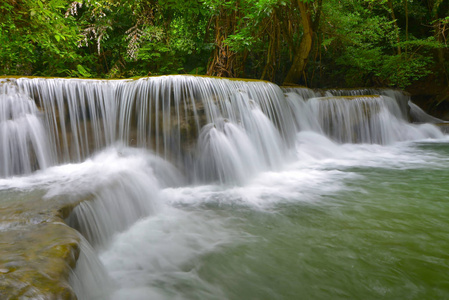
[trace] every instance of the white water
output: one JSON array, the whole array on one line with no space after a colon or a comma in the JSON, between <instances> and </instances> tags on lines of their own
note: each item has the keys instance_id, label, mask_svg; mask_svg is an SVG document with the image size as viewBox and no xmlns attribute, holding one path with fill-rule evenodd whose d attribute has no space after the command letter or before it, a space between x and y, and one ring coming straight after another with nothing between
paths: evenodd
<instances>
[{"instance_id":1,"label":"white water","mask_svg":"<svg viewBox=\"0 0 449 300\"><path fill-rule=\"evenodd\" d=\"M44 169L53 164L53 160L48 148L48 139L42 123L39 117L39 112L33 100L25 94L21 93L17 87L10 85L2 84L0 80L0 177L7 177L17 174L30 173L37 169Z\"/></svg>"},{"instance_id":2,"label":"white water","mask_svg":"<svg viewBox=\"0 0 449 300\"><path fill-rule=\"evenodd\" d=\"M227 209L246 210L274 214L280 205L300 202L316 204L339 192L359 189L346 184L363 176L349 169L359 167L406 169L422 166L439 168L442 158L417 150L412 144L417 140L448 141L434 125L408 123L397 92L385 92L375 97L338 98L329 91L323 98L309 90L282 90L273 84L178 76L170 76L132 81L104 81L49 79L20 79L12 85L14 89L1 92L5 99L24 99L30 109L22 111L32 115L46 132L52 146L47 149L36 147L32 150L21 144L16 146L26 152L35 152L37 157L51 157L39 160L39 170L27 176L9 177L34 171L32 167L4 168L0 189L45 189L48 202L57 196L72 201L86 200L75 208L67 222L81 232L86 239L83 246L83 256L71 279L79 299L226 299L227 291L201 274L201 268L209 256L261 239L237 228L240 216L225 213ZM11 160L31 162L30 158L21 156ZM32 97L37 98L41 112L35 107ZM15 132L7 129L9 136L16 136ZM27 133L31 140L41 140Z\"/></svg>"}]
</instances>

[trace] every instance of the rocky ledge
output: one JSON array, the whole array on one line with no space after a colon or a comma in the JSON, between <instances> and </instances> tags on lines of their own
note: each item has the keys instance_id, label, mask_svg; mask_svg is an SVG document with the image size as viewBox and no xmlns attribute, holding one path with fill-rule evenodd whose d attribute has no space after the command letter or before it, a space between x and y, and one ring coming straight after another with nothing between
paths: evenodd
<instances>
[{"instance_id":1,"label":"rocky ledge","mask_svg":"<svg viewBox=\"0 0 449 300\"><path fill-rule=\"evenodd\" d=\"M76 295L69 284L70 272L75 266L80 250L80 240L79 233L67 225L63 221L71 211L74 205L57 199L45 200L41 192L26 193L6 191L2 191L0 205L0 295L2 300L13 299L76 299Z\"/></svg>"}]
</instances>

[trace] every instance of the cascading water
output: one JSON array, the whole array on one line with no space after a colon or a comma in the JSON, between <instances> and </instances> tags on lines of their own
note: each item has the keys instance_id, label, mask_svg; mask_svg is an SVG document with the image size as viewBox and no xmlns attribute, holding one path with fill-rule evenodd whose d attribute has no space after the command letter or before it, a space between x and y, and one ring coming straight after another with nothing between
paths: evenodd
<instances>
[{"instance_id":1,"label":"cascading water","mask_svg":"<svg viewBox=\"0 0 449 300\"><path fill-rule=\"evenodd\" d=\"M411 97L402 91L390 89L375 89L365 88L363 89L339 89L323 90L319 90L318 93L322 96L356 96L377 95L387 97L393 100L397 105L400 111L400 115L397 115L397 117L402 116L403 119L408 120L409 113L409 109L410 109L408 105Z\"/></svg>"},{"instance_id":2,"label":"cascading water","mask_svg":"<svg viewBox=\"0 0 449 300\"><path fill-rule=\"evenodd\" d=\"M259 149L256 159L263 169L276 167L285 154L286 148L293 143L295 133L292 119L283 100L283 93L276 85L259 82L250 82L221 80L184 76L167 76L128 81L71 80L63 79L19 79L14 82L24 93L34 97L45 113L45 119L54 153L58 153L57 160L62 162L81 161L92 153L117 142L127 145L148 148L186 170L193 169L200 179L225 179L222 175L224 165L219 161L215 162L215 174L203 174L201 159L193 151L196 139L210 127L215 128L223 134L213 134L206 139L212 143L223 143L234 149L229 152L223 152L222 155L238 155L232 157L245 163L247 154L238 149L240 143L250 143L251 147ZM223 119L233 125L234 130L229 130L230 126L222 127ZM226 174L226 180L239 181L230 174ZM229 137L231 131L240 133Z\"/></svg>"},{"instance_id":3,"label":"cascading water","mask_svg":"<svg viewBox=\"0 0 449 300\"><path fill-rule=\"evenodd\" d=\"M431 125L413 125L408 122L408 112L405 107L409 101L408 97L399 91L389 90L372 90L368 89L356 90L340 90L318 91L325 97L318 97L310 90L303 88L284 88L288 100L296 117L299 130L310 130L325 134L340 143L365 143L388 144L400 141L423 139L429 137L436 138L441 136L440 130Z\"/></svg>"},{"instance_id":4,"label":"cascading water","mask_svg":"<svg viewBox=\"0 0 449 300\"><path fill-rule=\"evenodd\" d=\"M424 123L446 123L448 122L430 115L425 112L415 104L411 102L409 102L411 119L415 122Z\"/></svg>"},{"instance_id":5,"label":"cascading water","mask_svg":"<svg viewBox=\"0 0 449 300\"><path fill-rule=\"evenodd\" d=\"M5 81L0 81L0 177L6 177L18 174L29 173L37 169L44 169L53 164L53 158L48 148L48 143L47 136L42 123L39 112L33 100L25 94L20 92L18 88Z\"/></svg>"},{"instance_id":6,"label":"cascading water","mask_svg":"<svg viewBox=\"0 0 449 300\"><path fill-rule=\"evenodd\" d=\"M84 175L94 182L84 193L94 193L77 206L76 206L67 220L68 224L79 231L93 247L104 247L114 233L119 232L127 228L137 220L147 216L157 211L158 203L158 191L162 186L173 185L181 185L181 175L170 164L150 153L146 153L132 148L117 149L109 149L94 157L92 161L86 162L93 167L100 167L101 174L97 174L98 178L89 178L93 174L90 172ZM82 169L89 169L88 165ZM102 176L103 180L98 179Z\"/></svg>"},{"instance_id":7,"label":"cascading water","mask_svg":"<svg viewBox=\"0 0 449 300\"><path fill-rule=\"evenodd\" d=\"M304 88L284 88L286 99L278 87L269 83L220 80L187 76L167 76L135 80L102 81L94 80L23 78L3 82L3 103L3 145L5 175L28 173L35 169L31 155L37 156L37 167L43 168L55 162L81 162L95 152L118 142L124 145L151 149L180 168L191 172L196 181L215 180L222 182L242 182L243 177L260 170L276 169L287 155L288 149L292 146L296 131L310 130L326 134L340 142L385 143L439 135L428 128L423 135L415 137L416 130L410 134L402 128L406 121L404 105L409 99L398 91L386 90L335 90L315 92ZM354 96L370 93L381 95L377 97ZM27 122L28 126L11 125L15 122ZM8 136L17 136L18 126L21 131L19 139L13 139ZM8 159L16 151L21 158ZM31 99L39 103L40 113ZM324 93L327 97L316 97ZM34 151L28 149L32 143ZM337 98L342 95L352 96ZM12 143L22 144L7 146ZM10 160L14 165L8 166Z\"/></svg>"},{"instance_id":8,"label":"cascading water","mask_svg":"<svg viewBox=\"0 0 449 300\"><path fill-rule=\"evenodd\" d=\"M249 82L187 76L165 76L135 80L98 80L23 78L0 82L0 117L2 146L0 192L15 190L43 190L45 202L60 199L77 204L65 222L82 233L81 256L70 280L79 299L202 299L295 298L302 293L307 298L328 298L334 296L368 295L367 299L383 296L372 282L359 284L354 282L344 289L337 271L355 267L355 274L368 277L382 266L373 264L390 255L365 254L372 247L366 240L383 243L378 230L402 239L402 232L391 232L404 224L373 224L367 211L358 200L369 197L363 191L370 189L371 180L387 193L397 191L401 170L420 169L428 166L437 172L448 163L444 156L416 148L414 140L429 140L436 145L444 144L446 138L437 127L429 124L409 124L406 106L409 98L399 91L379 90L335 91L314 91L303 88L283 88L264 82ZM378 204L374 196L369 205L385 213L389 197L379 196L386 201ZM361 214L360 228L351 222L357 215L354 210ZM327 249L335 249L338 260L331 259ZM445 227L442 220L432 225L438 230ZM386 285L393 280L389 276L379 281ZM327 286L318 286L319 293L311 287L325 281ZM393 188L381 182L388 176ZM354 242L347 237L350 230L356 238ZM394 289L389 295L404 295ZM411 229L421 228L419 224L410 224ZM371 231L369 237L363 236L364 230ZM407 211L402 201L398 207ZM350 257L363 257L361 262ZM429 247L437 249L433 240ZM371 178L370 167L376 170ZM442 296L438 288L434 295Z\"/></svg>"}]
</instances>

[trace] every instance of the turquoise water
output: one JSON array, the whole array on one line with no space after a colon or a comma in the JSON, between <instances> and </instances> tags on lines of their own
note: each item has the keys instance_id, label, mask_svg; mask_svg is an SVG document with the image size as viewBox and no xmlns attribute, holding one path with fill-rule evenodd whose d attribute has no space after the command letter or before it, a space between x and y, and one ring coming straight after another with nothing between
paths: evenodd
<instances>
[{"instance_id":1,"label":"turquoise water","mask_svg":"<svg viewBox=\"0 0 449 300\"><path fill-rule=\"evenodd\" d=\"M215 253L206 258L200 272L206 278L214 278L213 282L224 288L228 299L325 299L334 298L368 299L391 298L440 299L449 297L449 256L447 250L449 246L448 220L449 208L447 190L443 189L448 180L447 171L411 170L358 170L365 177L347 184L355 190L342 192L324 198L319 204L291 204L278 206L274 212L268 213L247 211L237 213L239 218L238 229L253 235L253 241L219 253ZM225 214L236 214L226 209Z\"/></svg>"}]
</instances>

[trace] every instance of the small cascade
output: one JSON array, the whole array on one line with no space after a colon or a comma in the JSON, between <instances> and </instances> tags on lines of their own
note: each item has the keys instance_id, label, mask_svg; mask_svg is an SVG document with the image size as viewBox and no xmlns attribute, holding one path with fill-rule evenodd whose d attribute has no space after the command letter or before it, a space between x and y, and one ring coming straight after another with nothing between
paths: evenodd
<instances>
[{"instance_id":1,"label":"small cascade","mask_svg":"<svg viewBox=\"0 0 449 300\"><path fill-rule=\"evenodd\" d=\"M313 131L323 133L321 127L308 102L308 98L304 98L297 93L293 92L288 92L290 93L285 94L286 100L290 108L296 127L297 131Z\"/></svg>"},{"instance_id":2,"label":"small cascade","mask_svg":"<svg viewBox=\"0 0 449 300\"><path fill-rule=\"evenodd\" d=\"M158 210L159 202L158 194L161 187L178 186L183 182L182 177L176 169L167 162L152 154L138 149L126 148L111 148L94 157L90 163L92 168L103 168L102 178L83 178L87 176L92 176L92 174L78 174L79 178L71 178L70 182L74 185L75 183L82 185L84 181L89 180L95 181L95 185L91 185L84 191L78 190L81 196L86 199L75 207L66 221L72 227L78 230L94 248L102 248L108 243L113 235L126 229L140 219L148 216ZM64 188L49 192L59 196L68 190Z\"/></svg>"},{"instance_id":3,"label":"small cascade","mask_svg":"<svg viewBox=\"0 0 449 300\"><path fill-rule=\"evenodd\" d=\"M199 137L197 146L198 156L196 167L196 177L205 180L212 178L214 181L235 183L242 182L252 174L254 174L259 167L261 162L258 158L257 151L246 134L238 127L226 120L213 124L209 124L203 127Z\"/></svg>"},{"instance_id":4,"label":"small cascade","mask_svg":"<svg viewBox=\"0 0 449 300\"><path fill-rule=\"evenodd\" d=\"M401 115L404 120L409 120L409 108L408 104L410 100L410 96L402 91L398 90L388 89L380 89L364 88L359 89L337 89L319 90L318 93L322 96L359 96L380 95L394 100L400 109Z\"/></svg>"},{"instance_id":5,"label":"small cascade","mask_svg":"<svg viewBox=\"0 0 449 300\"><path fill-rule=\"evenodd\" d=\"M400 110L395 101L381 96L355 96L351 97L326 97L309 99L309 104L313 113L317 118L323 131L329 136L338 142L347 143L369 143L386 144L401 140L404 137L396 124L400 118L401 114Z\"/></svg>"},{"instance_id":6,"label":"small cascade","mask_svg":"<svg viewBox=\"0 0 449 300\"><path fill-rule=\"evenodd\" d=\"M76 268L71 272L69 280L70 284L79 300L87 300L91 299L102 300L109 300L114 288L114 282L109 276L94 249L89 245L88 241L81 237L80 250L80 254L78 258Z\"/></svg>"},{"instance_id":7,"label":"small cascade","mask_svg":"<svg viewBox=\"0 0 449 300\"><path fill-rule=\"evenodd\" d=\"M318 90L314 95L310 89L302 88L283 88L288 102L295 119L298 130L307 130L327 135L337 142L342 143L365 143L388 144L401 141L430 138L438 138L442 136L441 130L434 126L428 124L420 126L408 123L409 115L408 108L409 96L400 91L392 90L361 89L351 90Z\"/></svg>"},{"instance_id":8,"label":"small cascade","mask_svg":"<svg viewBox=\"0 0 449 300\"><path fill-rule=\"evenodd\" d=\"M314 90L304 87L282 87L282 89L284 92L285 93L293 93L302 98L300 99L306 100L319 96Z\"/></svg>"},{"instance_id":9,"label":"small cascade","mask_svg":"<svg viewBox=\"0 0 449 300\"><path fill-rule=\"evenodd\" d=\"M33 100L25 94L20 92L17 86L6 81L0 81L0 177L8 177L14 175L26 174L38 169L44 169L53 164L52 154L48 146L49 144L46 132L41 118L41 114Z\"/></svg>"},{"instance_id":10,"label":"small cascade","mask_svg":"<svg viewBox=\"0 0 449 300\"><path fill-rule=\"evenodd\" d=\"M245 118L248 123L246 131L226 119L218 120L213 124L208 124L202 128L198 141L196 154L197 158L196 171L196 177L203 180L212 179L221 183L232 183L236 184L244 182L248 178L260 171L278 169L282 164L282 158L286 153L282 146L282 139L275 127L259 109L254 109L248 112L251 117Z\"/></svg>"},{"instance_id":11,"label":"small cascade","mask_svg":"<svg viewBox=\"0 0 449 300\"><path fill-rule=\"evenodd\" d=\"M428 114L415 104L413 102L409 101L410 113L411 120L414 122L421 123L435 123L433 124L442 123L448 123L448 122L438 118L432 116Z\"/></svg>"}]
</instances>

